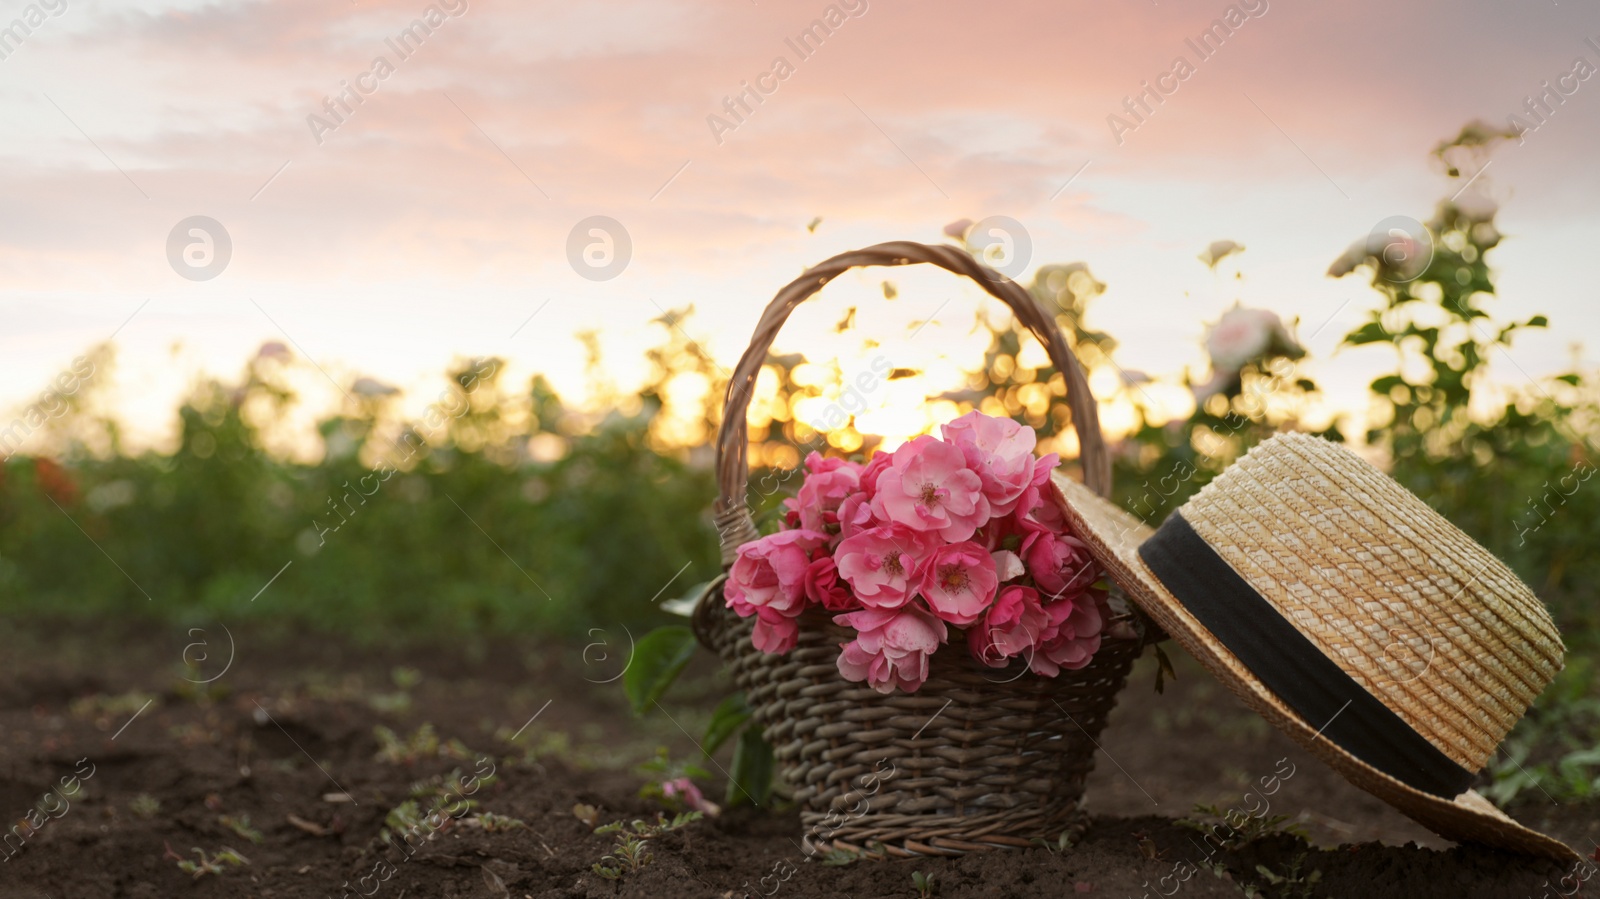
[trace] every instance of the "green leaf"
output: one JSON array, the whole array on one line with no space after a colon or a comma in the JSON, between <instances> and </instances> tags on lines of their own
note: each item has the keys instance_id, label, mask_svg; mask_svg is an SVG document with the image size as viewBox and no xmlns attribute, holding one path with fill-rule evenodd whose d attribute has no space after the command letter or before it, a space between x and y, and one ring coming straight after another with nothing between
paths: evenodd
<instances>
[{"instance_id":1,"label":"green leaf","mask_svg":"<svg viewBox=\"0 0 1600 899\"><path fill-rule=\"evenodd\" d=\"M1378 378L1371 382L1370 389L1373 393L1384 396L1388 396L1395 387L1405 385L1405 381L1399 375L1386 375Z\"/></svg>"},{"instance_id":2,"label":"green leaf","mask_svg":"<svg viewBox=\"0 0 1600 899\"><path fill-rule=\"evenodd\" d=\"M639 640L632 660L623 678L623 687L636 715L641 714L661 697L676 679L693 655L698 645L690 627L674 625L655 629Z\"/></svg>"},{"instance_id":3,"label":"green leaf","mask_svg":"<svg viewBox=\"0 0 1600 899\"><path fill-rule=\"evenodd\" d=\"M1392 335L1385 329L1380 321L1372 321L1349 333L1345 338L1344 343L1351 345L1388 342L1392 339Z\"/></svg>"},{"instance_id":4,"label":"green leaf","mask_svg":"<svg viewBox=\"0 0 1600 899\"><path fill-rule=\"evenodd\" d=\"M1537 327L1541 328L1548 327L1548 318L1544 315L1540 314L1532 317L1524 323L1523 327Z\"/></svg>"},{"instance_id":5,"label":"green leaf","mask_svg":"<svg viewBox=\"0 0 1600 899\"><path fill-rule=\"evenodd\" d=\"M1413 323L1408 325L1402 333L1406 336L1418 336L1423 339L1427 347L1432 347L1437 344L1440 330L1438 327L1420 327Z\"/></svg>"},{"instance_id":6,"label":"green leaf","mask_svg":"<svg viewBox=\"0 0 1600 899\"><path fill-rule=\"evenodd\" d=\"M713 755L722 744L748 722L753 712L746 703L744 695L741 691L727 697L715 709L711 720L706 729L702 742L703 751L708 756Z\"/></svg>"},{"instance_id":7,"label":"green leaf","mask_svg":"<svg viewBox=\"0 0 1600 899\"><path fill-rule=\"evenodd\" d=\"M757 728L747 728L741 733L734 752L730 780L727 789L725 805L731 807L747 800L756 806L764 806L769 799L774 768L774 758L772 748L762 737Z\"/></svg>"}]
</instances>

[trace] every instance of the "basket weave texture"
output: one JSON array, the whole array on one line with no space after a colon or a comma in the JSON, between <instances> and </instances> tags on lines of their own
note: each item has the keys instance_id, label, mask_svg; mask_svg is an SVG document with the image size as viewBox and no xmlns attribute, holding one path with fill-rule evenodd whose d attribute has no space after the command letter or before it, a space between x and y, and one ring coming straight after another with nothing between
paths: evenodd
<instances>
[{"instance_id":1,"label":"basket weave texture","mask_svg":"<svg viewBox=\"0 0 1600 899\"><path fill-rule=\"evenodd\" d=\"M959 855L978 850L1020 848L1079 834L1086 822L1080 803L1102 729L1146 637L1163 636L1116 596L1106 617L1101 647L1087 666L1049 679L1029 673L1021 658L1004 668L989 668L973 660L956 639L931 656L929 677L917 692L884 694L844 679L836 668L841 646L855 635L815 608L801 616L798 645L784 655L766 655L752 644L753 619L741 619L726 607L719 582L702 601L695 613L695 633L724 660L745 696L799 806L807 850L884 856ZM746 410L753 385L778 329L793 308L843 271L858 266L930 263L966 276L1003 301L1044 345L1065 381L1086 484L1103 497L1110 492L1110 466L1094 403L1080 367L1055 322L1024 289L955 247L893 242L839 255L809 270L776 294L731 380L718 443L719 497L716 510L725 567L735 559L739 546L758 537L747 503Z\"/></svg>"}]
</instances>

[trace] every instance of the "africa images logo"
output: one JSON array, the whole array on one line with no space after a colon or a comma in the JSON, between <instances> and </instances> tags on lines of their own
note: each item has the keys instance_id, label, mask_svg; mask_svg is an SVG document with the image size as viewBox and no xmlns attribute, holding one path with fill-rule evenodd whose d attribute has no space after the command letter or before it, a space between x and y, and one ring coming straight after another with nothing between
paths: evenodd
<instances>
[{"instance_id":1,"label":"africa images logo","mask_svg":"<svg viewBox=\"0 0 1600 899\"><path fill-rule=\"evenodd\" d=\"M1141 82L1142 91L1124 97L1123 109L1132 122L1115 113L1107 115L1107 123L1118 146L1124 144L1126 134L1136 131L1153 116L1158 106L1164 105L1167 97L1176 93L1183 83L1198 71L1198 65L1216 55L1227 40L1239 31L1249 19L1260 19L1270 10L1268 0L1253 0L1228 7L1196 38L1185 39L1185 45L1197 55L1194 63L1183 53L1175 57L1168 70L1157 74L1154 86L1147 80Z\"/></svg>"},{"instance_id":2,"label":"africa images logo","mask_svg":"<svg viewBox=\"0 0 1600 899\"><path fill-rule=\"evenodd\" d=\"M324 99L323 107L327 117L314 113L307 115L307 124L316 143L321 146L326 135L344 124L365 101L363 97L376 93L383 82L396 71L396 66L386 55L375 56L369 67L354 76L355 85L341 79L342 91ZM425 42L450 19L462 17L468 10L467 0L444 0L439 4L426 7L421 16L402 28L396 36L384 39L385 46L393 51L399 61L404 61L419 51Z\"/></svg>"},{"instance_id":3,"label":"africa images logo","mask_svg":"<svg viewBox=\"0 0 1600 899\"><path fill-rule=\"evenodd\" d=\"M798 70L786 55L779 55L766 70L755 76L753 86L747 81L741 81L741 91L724 97L723 108L728 117L713 113L707 116L708 126L718 146L724 142L724 134L738 129L754 114L756 107L765 103L765 97L776 93L780 86ZM868 0L855 0L841 4L831 4L825 8L821 17L812 21L795 36L784 39L785 46L794 52L798 62L803 62L820 50L826 40L837 32L849 18L859 18L868 12Z\"/></svg>"}]
</instances>

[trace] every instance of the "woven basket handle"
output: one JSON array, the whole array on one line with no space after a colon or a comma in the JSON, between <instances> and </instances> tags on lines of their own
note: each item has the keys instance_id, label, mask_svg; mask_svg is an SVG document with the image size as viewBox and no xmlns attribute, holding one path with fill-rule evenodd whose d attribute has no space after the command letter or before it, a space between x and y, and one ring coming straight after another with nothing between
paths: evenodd
<instances>
[{"instance_id":1,"label":"woven basket handle","mask_svg":"<svg viewBox=\"0 0 1600 899\"><path fill-rule=\"evenodd\" d=\"M839 254L813 267L781 289L766 308L730 380L717 445L717 474L720 493L714 510L725 567L736 558L738 547L758 536L746 499L748 484L748 442L747 409L756 379L777 333L793 309L839 275L851 268L929 263L973 279L989 293L1008 305L1016 316L1045 347L1053 364L1063 375L1087 486L1101 496L1110 497L1111 463L1098 420L1097 407L1082 370L1055 321L1026 290L957 247L897 240Z\"/></svg>"}]
</instances>

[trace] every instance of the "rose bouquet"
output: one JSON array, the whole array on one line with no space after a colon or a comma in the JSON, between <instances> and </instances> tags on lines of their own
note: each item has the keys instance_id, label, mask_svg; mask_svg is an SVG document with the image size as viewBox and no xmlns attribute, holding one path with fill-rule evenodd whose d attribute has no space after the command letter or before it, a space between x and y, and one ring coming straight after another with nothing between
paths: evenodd
<instances>
[{"instance_id":1,"label":"rose bouquet","mask_svg":"<svg viewBox=\"0 0 1600 899\"><path fill-rule=\"evenodd\" d=\"M984 666L1001 667L1022 656L1033 673L1049 677L1086 666L1100 646L1105 594L1096 584L1102 577L1085 544L1071 533L1059 509L1047 499L1049 475L1059 461L1055 453L1036 459L1034 431L1009 420L972 412L942 427L942 439L923 435L864 464L810 453L797 497L787 500L783 529L740 546L724 591L727 605L742 617L755 617L752 642L763 652L782 655L796 646L801 613L818 606L856 636L842 645L837 668L847 680L867 683L881 693L917 691L928 677L930 655L950 641L951 627L963 630L968 653Z\"/></svg>"}]
</instances>

